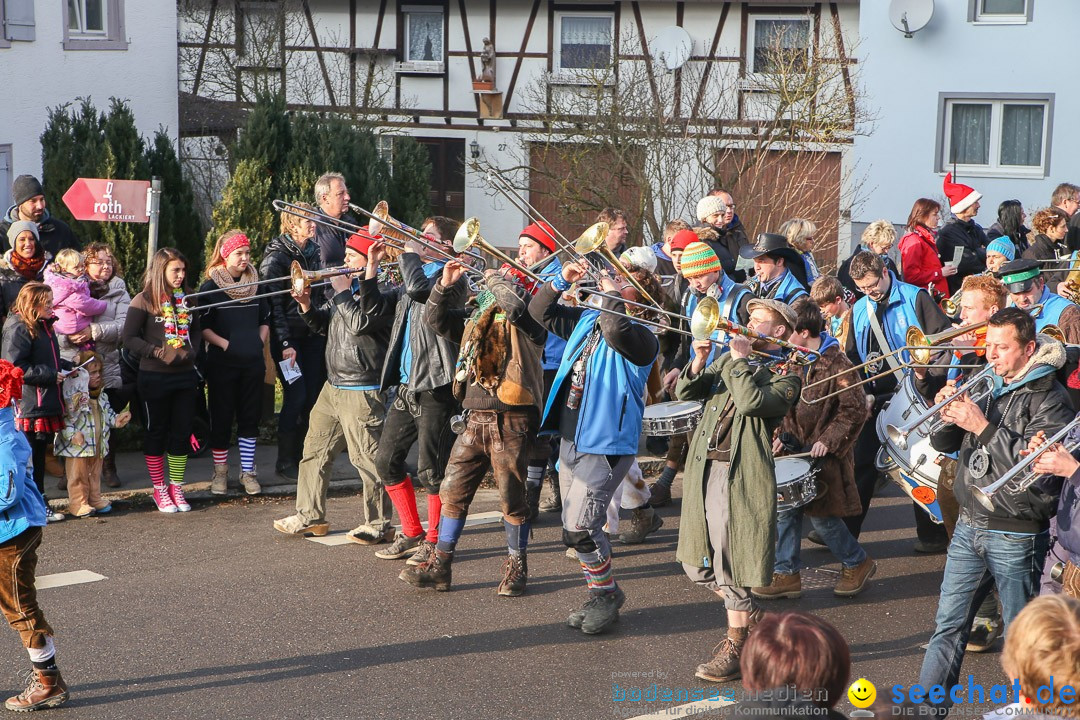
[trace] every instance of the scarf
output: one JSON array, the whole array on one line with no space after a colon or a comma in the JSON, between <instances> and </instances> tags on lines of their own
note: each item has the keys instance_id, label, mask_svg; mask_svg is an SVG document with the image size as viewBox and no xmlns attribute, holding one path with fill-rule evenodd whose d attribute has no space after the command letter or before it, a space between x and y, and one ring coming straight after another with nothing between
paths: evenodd
<instances>
[{"instance_id":1,"label":"scarf","mask_svg":"<svg viewBox=\"0 0 1080 720\"><path fill-rule=\"evenodd\" d=\"M108 280L101 281L89 280L89 288L91 297L97 299L102 299L108 293L111 281L111 278Z\"/></svg>"},{"instance_id":2,"label":"scarf","mask_svg":"<svg viewBox=\"0 0 1080 720\"><path fill-rule=\"evenodd\" d=\"M256 294L258 286L251 284L258 280L258 274L254 267L249 264L239 279L234 279L224 264L214 266L208 271L208 275L230 299L238 300L251 298ZM246 284L246 286L237 288L232 286Z\"/></svg>"},{"instance_id":3,"label":"scarf","mask_svg":"<svg viewBox=\"0 0 1080 720\"><path fill-rule=\"evenodd\" d=\"M45 263L45 258L43 253L39 253L29 259L25 258L16 252L12 251L9 255L9 262L12 268L21 276L29 280L34 280L38 278L42 270Z\"/></svg>"}]
</instances>

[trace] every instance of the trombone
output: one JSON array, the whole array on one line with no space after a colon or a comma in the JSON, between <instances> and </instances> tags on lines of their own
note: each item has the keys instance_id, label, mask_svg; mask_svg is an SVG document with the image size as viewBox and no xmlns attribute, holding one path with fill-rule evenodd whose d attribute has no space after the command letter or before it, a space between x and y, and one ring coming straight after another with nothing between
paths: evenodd
<instances>
[{"instance_id":1,"label":"trombone","mask_svg":"<svg viewBox=\"0 0 1080 720\"><path fill-rule=\"evenodd\" d=\"M470 217L463 222L455 234L453 245L455 252L464 253L475 246L487 252L535 282L543 284L544 280L529 268L527 268L490 244L480 235L480 224L478 218ZM546 258L542 262L549 262Z\"/></svg>"},{"instance_id":2,"label":"trombone","mask_svg":"<svg viewBox=\"0 0 1080 720\"><path fill-rule=\"evenodd\" d=\"M907 424L900 426L889 424L885 428L891 441L902 450L908 449L908 437L928 420L932 423L925 430L926 435L934 434L948 425L939 415L942 410L953 401L966 394L977 404L983 401L996 389L1000 386L1001 381L994 373L992 365L987 364L984 369L956 388L956 392L931 407Z\"/></svg>"},{"instance_id":3,"label":"trombone","mask_svg":"<svg viewBox=\"0 0 1080 720\"><path fill-rule=\"evenodd\" d=\"M234 298L206 305L197 305L189 309L201 311L217 307L250 301L256 301L261 298L289 293L299 295L309 288L322 287L331 283L326 279L335 276L364 272L364 270L346 267L325 269L312 271L304 270L298 261L293 261L290 266L289 288L255 295L244 298ZM225 292L221 288L185 296L185 301L191 296ZM279 277L264 282L282 282L284 278ZM248 283L249 286L257 283Z\"/></svg>"},{"instance_id":4,"label":"trombone","mask_svg":"<svg viewBox=\"0 0 1080 720\"><path fill-rule=\"evenodd\" d=\"M1080 424L1080 416L1077 416L1042 445L1011 468L996 481L984 487L971 487L974 497L989 511L994 510L994 500L998 493L1005 489L1014 479L1019 478L1015 484L1008 492L1013 493L1023 492L1036 482L1047 476L1036 473L1032 468L1035 461L1046 451L1062 440L1075 428ZM1065 449L1071 453L1080 447L1080 442L1072 442L1065 445Z\"/></svg>"}]
</instances>

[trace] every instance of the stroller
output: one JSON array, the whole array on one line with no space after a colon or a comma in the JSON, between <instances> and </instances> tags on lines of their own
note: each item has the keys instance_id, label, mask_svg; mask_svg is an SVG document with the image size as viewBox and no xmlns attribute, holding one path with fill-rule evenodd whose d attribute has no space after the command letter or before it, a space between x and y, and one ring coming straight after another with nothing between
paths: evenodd
<instances>
[{"instance_id":1,"label":"stroller","mask_svg":"<svg viewBox=\"0 0 1080 720\"><path fill-rule=\"evenodd\" d=\"M203 457L209 450L210 420L206 400L206 385L203 377L196 366L196 372L199 378L196 408L190 440L191 446L190 457ZM125 348L120 349L120 366L123 385L131 389L131 398L130 407L133 421L146 428L146 419L145 410L137 389L139 358Z\"/></svg>"}]
</instances>

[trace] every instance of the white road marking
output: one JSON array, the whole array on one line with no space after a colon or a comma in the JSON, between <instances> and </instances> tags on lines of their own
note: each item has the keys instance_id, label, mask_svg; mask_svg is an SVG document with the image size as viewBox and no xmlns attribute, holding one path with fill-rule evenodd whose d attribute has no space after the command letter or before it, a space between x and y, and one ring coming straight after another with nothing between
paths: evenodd
<instances>
[{"instance_id":1,"label":"white road marking","mask_svg":"<svg viewBox=\"0 0 1080 720\"><path fill-rule=\"evenodd\" d=\"M695 717L723 707L735 704L735 700L716 699L714 700L702 700L670 707L645 715L636 716L625 720L668 720L672 718Z\"/></svg>"},{"instance_id":2,"label":"white road marking","mask_svg":"<svg viewBox=\"0 0 1080 720\"><path fill-rule=\"evenodd\" d=\"M339 546L353 543L347 536L347 531L336 531L320 537L308 536L304 539L326 546ZM465 527L471 527L489 524L497 524L501 522L502 513L498 511L489 511L469 515L466 520ZM423 521L422 525L426 532L427 523ZM400 525L395 527L400 529Z\"/></svg>"},{"instance_id":3,"label":"white road marking","mask_svg":"<svg viewBox=\"0 0 1080 720\"><path fill-rule=\"evenodd\" d=\"M99 581L107 579L105 576L86 570L75 571L46 575L37 577L35 583L36 589L40 590L44 589Z\"/></svg>"}]
</instances>

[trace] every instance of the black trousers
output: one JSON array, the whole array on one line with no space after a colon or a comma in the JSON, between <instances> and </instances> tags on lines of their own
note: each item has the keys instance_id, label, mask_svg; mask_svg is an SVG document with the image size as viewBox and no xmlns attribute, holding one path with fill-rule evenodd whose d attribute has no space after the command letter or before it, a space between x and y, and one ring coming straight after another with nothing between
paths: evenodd
<instances>
[{"instance_id":1,"label":"black trousers","mask_svg":"<svg viewBox=\"0 0 1080 720\"><path fill-rule=\"evenodd\" d=\"M262 388L265 369L262 363L245 367L237 367L208 362L205 369L211 430L209 439L211 448L221 450L229 448L234 418L237 426L237 437L257 437L262 408Z\"/></svg>"},{"instance_id":2,"label":"black trousers","mask_svg":"<svg viewBox=\"0 0 1080 720\"><path fill-rule=\"evenodd\" d=\"M291 339L291 347L297 351L296 361L303 375L290 384L281 379L283 397L283 401L278 420L278 428L281 433L296 433L300 447L306 435L310 413L316 402L327 378L325 361L326 337L319 334ZM279 380L282 376L280 366L282 348L275 343L271 348L271 353Z\"/></svg>"},{"instance_id":3,"label":"black trousers","mask_svg":"<svg viewBox=\"0 0 1080 720\"><path fill-rule=\"evenodd\" d=\"M397 396L387 413L375 459L376 471L384 486L389 487L405 482L405 459L414 442L418 443L418 478L429 492L438 493L455 437L450 427L450 420L459 408L449 384L435 389L414 393L405 386L399 386Z\"/></svg>"},{"instance_id":4,"label":"black trousers","mask_svg":"<svg viewBox=\"0 0 1080 720\"><path fill-rule=\"evenodd\" d=\"M46 457L48 446L53 443L54 434L24 431L25 436L30 445L33 470L32 474L36 487L42 495L46 495L44 483Z\"/></svg>"},{"instance_id":5,"label":"black trousers","mask_svg":"<svg viewBox=\"0 0 1080 720\"><path fill-rule=\"evenodd\" d=\"M188 455L191 450L190 441L197 404L197 375L193 369L187 372L173 373L164 373L140 371L138 379L138 392L143 403L147 426L143 445L144 453L151 456L172 455Z\"/></svg>"}]
</instances>

